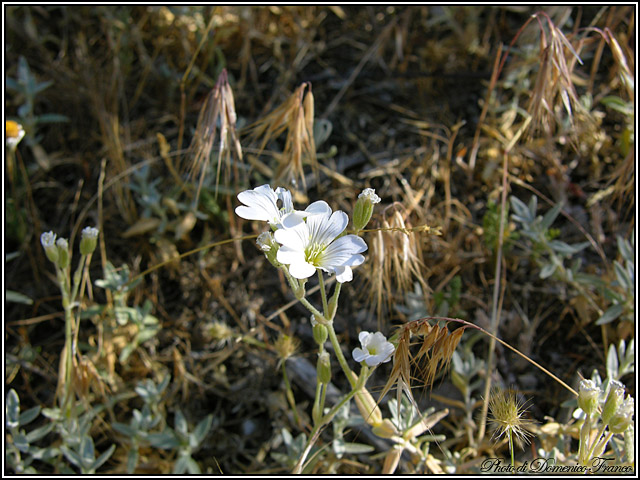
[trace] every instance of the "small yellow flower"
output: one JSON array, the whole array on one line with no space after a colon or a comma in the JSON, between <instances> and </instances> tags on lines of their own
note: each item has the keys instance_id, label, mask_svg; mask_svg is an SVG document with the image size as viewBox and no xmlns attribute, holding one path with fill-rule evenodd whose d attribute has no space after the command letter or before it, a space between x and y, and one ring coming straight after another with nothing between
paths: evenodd
<instances>
[{"instance_id":1,"label":"small yellow flower","mask_svg":"<svg viewBox=\"0 0 640 480\"><path fill-rule=\"evenodd\" d=\"M12 150L16 150L15 149L25 134L23 127L18 123L14 121L8 120L5 124L6 142L6 146Z\"/></svg>"},{"instance_id":2,"label":"small yellow flower","mask_svg":"<svg viewBox=\"0 0 640 480\"><path fill-rule=\"evenodd\" d=\"M490 418L490 422L495 429L493 438L499 439L503 436L514 438L520 447L529 443L529 438L533 436L529 430L533 424L532 421L523 417L527 410L524 403L520 402L517 397L517 393L513 390L496 389L492 389L489 402Z\"/></svg>"}]
</instances>

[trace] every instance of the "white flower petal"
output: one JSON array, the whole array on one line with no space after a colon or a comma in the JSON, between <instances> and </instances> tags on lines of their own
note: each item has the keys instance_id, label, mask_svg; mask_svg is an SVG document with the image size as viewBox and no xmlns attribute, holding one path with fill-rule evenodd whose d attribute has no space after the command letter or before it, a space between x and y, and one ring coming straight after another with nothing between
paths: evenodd
<instances>
[{"instance_id":1,"label":"white flower petal","mask_svg":"<svg viewBox=\"0 0 640 480\"><path fill-rule=\"evenodd\" d=\"M348 223L348 217L345 212L339 211L335 211L330 217L326 223L324 223L324 228L320 229L316 234L318 236L313 236L313 230L312 233L312 239L319 244L328 245L339 235L344 231ZM310 217L309 221L313 217Z\"/></svg>"},{"instance_id":2,"label":"white flower petal","mask_svg":"<svg viewBox=\"0 0 640 480\"><path fill-rule=\"evenodd\" d=\"M353 277L353 273L350 267L349 266L346 266L342 267L336 267L335 270L336 275L336 279L339 283L343 283L352 281Z\"/></svg>"},{"instance_id":3,"label":"white flower petal","mask_svg":"<svg viewBox=\"0 0 640 480\"><path fill-rule=\"evenodd\" d=\"M278 198L273 190L266 184L255 189L241 192L237 196L238 200L245 205L236 208L236 214L242 218L250 220L256 220L267 221L271 223L277 223L280 216L280 212L276 202Z\"/></svg>"},{"instance_id":4,"label":"white flower petal","mask_svg":"<svg viewBox=\"0 0 640 480\"><path fill-rule=\"evenodd\" d=\"M279 229L274 233L274 237L277 242L292 249L298 250L303 254L309 242L309 232L307 226L303 221L294 227L290 228Z\"/></svg>"},{"instance_id":5,"label":"white flower petal","mask_svg":"<svg viewBox=\"0 0 640 480\"><path fill-rule=\"evenodd\" d=\"M304 210L309 214L322 214L331 215L332 210L328 204L324 201L320 200L312 203Z\"/></svg>"},{"instance_id":6,"label":"white flower petal","mask_svg":"<svg viewBox=\"0 0 640 480\"><path fill-rule=\"evenodd\" d=\"M347 235L337 239L328 246L325 251L323 257L323 264L338 266L355 266L364 263L364 257L358 254L367 249L366 243L361 238L354 235Z\"/></svg>"},{"instance_id":7,"label":"white flower petal","mask_svg":"<svg viewBox=\"0 0 640 480\"><path fill-rule=\"evenodd\" d=\"M298 263L306 263L303 252L286 246L283 246L277 250L276 259L281 263L287 265Z\"/></svg>"},{"instance_id":8,"label":"white flower petal","mask_svg":"<svg viewBox=\"0 0 640 480\"><path fill-rule=\"evenodd\" d=\"M312 276L316 273L316 267L304 261L294 262L289 265L289 273L295 278L299 279L303 279L308 278Z\"/></svg>"},{"instance_id":9,"label":"white flower petal","mask_svg":"<svg viewBox=\"0 0 640 480\"><path fill-rule=\"evenodd\" d=\"M370 332L366 331L361 331L358 336L360 343L364 346L365 346L368 338L371 334Z\"/></svg>"},{"instance_id":10,"label":"white flower petal","mask_svg":"<svg viewBox=\"0 0 640 480\"><path fill-rule=\"evenodd\" d=\"M352 354L353 357L356 362L361 362L365 360L369 355L369 354L360 348L357 348L353 349Z\"/></svg>"}]
</instances>

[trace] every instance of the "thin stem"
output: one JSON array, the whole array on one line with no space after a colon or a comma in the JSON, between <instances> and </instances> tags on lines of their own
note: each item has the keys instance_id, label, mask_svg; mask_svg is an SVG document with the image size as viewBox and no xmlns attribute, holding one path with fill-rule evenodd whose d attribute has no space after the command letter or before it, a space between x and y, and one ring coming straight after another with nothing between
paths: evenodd
<instances>
[{"instance_id":1,"label":"thin stem","mask_svg":"<svg viewBox=\"0 0 640 480\"><path fill-rule=\"evenodd\" d=\"M329 337L339 362L352 388L355 388L356 382L353 378L354 373L352 371L349 367L343 354L334 329L331 322L326 325L329 335Z\"/></svg>"},{"instance_id":2,"label":"thin stem","mask_svg":"<svg viewBox=\"0 0 640 480\"><path fill-rule=\"evenodd\" d=\"M329 310L327 313L328 319L331 323L335 317L337 309L337 305L341 289L342 283L338 282L337 283L334 290L334 294L330 301Z\"/></svg>"},{"instance_id":3,"label":"thin stem","mask_svg":"<svg viewBox=\"0 0 640 480\"><path fill-rule=\"evenodd\" d=\"M500 311L498 307L500 286L501 282L502 253L504 232L506 196L507 186L507 152L503 153L503 167L502 190L499 228L494 279L494 285L490 326L492 335L497 335L500 318ZM485 434L486 424L486 420L488 409L489 394L491 386L491 376L492 366L495 348L495 340L492 338L490 342L487 358L487 373L485 385L484 396L478 432L477 443L480 444Z\"/></svg>"},{"instance_id":4,"label":"thin stem","mask_svg":"<svg viewBox=\"0 0 640 480\"><path fill-rule=\"evenodd\" d=\"M329 309L326 292L325 288L324 279L321 269L317 269L319 280L320 289L323 306L323 309L325 318L328 318L330 316Z\"/></svg>"},{"instance_id":5,"label":"thin stem","mask_svg":"<svg viewBox=\"0 0 640 480\"><path fill-rule=\"evenodd\" d=\"M509 446L511 458L511 464L513 469L512 472L514 474L516 473L515 468L514 450L513 445L513 433L510 429L508 433L509 442Z\"/></svg>"},{"instance_id":6,"label":"thin stem","mask_svg":"<svg viewBox=\"0 0 640 480\"><path fill-rule=\"evenodd\" d=\"M301 425L300 419L298 414L292 389L289 381L288 376L286 371L285 360L283 360L282 363L283 378L285 383L286 393L287 398L293 411L294 419L297 425Z\"/></svg>"},{"instance_id":7,"label":"thin stem","mask_svg":"<svg viewBox=\"0 0 640 480\"><path fill-rule=\"evenodd\" d=\"M299 474L301 473L306 459L314 443L316 442L321 430L323 426L329 423L337 413L360 389L362 385L358 383L348 394L325 415L321 419L318 425L315 426L310 433L309 439L301 456L292 472L294 474Z\"/></svg>"}]
</instances>

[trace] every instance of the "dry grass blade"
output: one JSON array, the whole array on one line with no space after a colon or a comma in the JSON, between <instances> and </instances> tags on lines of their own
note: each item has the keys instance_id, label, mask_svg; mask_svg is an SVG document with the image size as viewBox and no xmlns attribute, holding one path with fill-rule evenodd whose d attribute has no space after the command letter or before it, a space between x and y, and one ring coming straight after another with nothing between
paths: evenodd
<instances>
[{"instance_id":1,"label":"dry grass blade","mask_svg":"<svg viewBox=\"0 0 640 480\"><path fill-rule=\"evenodd\" d=\"M226 164L228 177L231 169L231 159L232 151L237 161L242 161L242 150L236 130L236 116L233 92L228 82L227 72L224 68L218 79L215 87L208 95L201 109L196 127L196 131L189 149L191 154L192 161L189 167L189 179L199 176L199 180L194 202L197 203L204 179L206 175L214 146L218 125L220 125L218 160L216 174L216 191L219 184L222 162ZM238 178L237 164L233 163L234 177ZM229 184L229 177L224 182Z\"/></svg>"},{"instance_id":2,"label":"dry grass blade","mask_svg":"<svg viewBox=\"0 0 640 480\"><path fill-rule=\"evenodd\" d=\"M575 110L583 110L574 87L572 77L575 61L582 62L575 50L560 29L553 24L549 17L545 15L548 23L550 39L548 43L542 24L540 23L541 33L539 62L540 66L533 91L527 110L532 116L531 124L535 131L542 127L546 133L550 135L558 122L558 116L555 107L558 102L562 103L571 122ZM571 62L567 60L566 49L572 56ZM534 17L540 22L539 16Z\"/></svg>"},{"instance_id":3,"label":"dry grass blade","mask_svg":"<svg viewBox=\"0 0 640 480\"><path fill-rule=\"evenodd\" d=\"M388 380L379 396L378 403L395 384L399 395L404 389L411 402L415 404L411 391L411 373L412 367L417 367L424 386L432 386L436 376L439 372L447 369L453 354L462 337L465 327L459 328L451 333L447 328L429 324L427 319L421 319L404 324L399 327L398 342L393 359L394 365ZM411 340L413 336L423 336L421 346L415 357L411 353Z\"/></svg>"},{"instance_id":4,"label":"dry grass blade","mask_svg":"<svg viewBox=\"0 0 640 480\"><path fill-rule=\"evenodd\" d=\"M306 161L317 173L317 162L315 142L313 134L314 114L314 100L310 83L305 82L297 88L291 96L281 105L255 124L250 127L250 136L254 139L262 138L258 152L262 152L270 141L276 138L286 130L287 135L283 152L278 156L279 164L273 182L290 184L296 187L301 183L303 190L306 190L306 183L303 166ZM308 92L304 93L308 86Z\"/></svg>"},{"instance_id":5,"label":"dry grass blade","mask_svg":"<svg viewBox=\"0 0 640 480\"><path fill-rule=\"evenodd\" d=\"M393 293L397 293L403 296L407 293L412 291L414 283L418 282L425 293L429 291L429 287L424 280L422 272L423 264L421 252L416 235L416 231L406 218L405 209L401 203L394 203L385 209L381 228L372 239L370 248L372 260L371 265L371 275L368 276L370 284L368 291L370 301L375 304L379 322L379 327L385 311L389 311L394 300ZM386 305L381 301L384 296L387 300Z\"/></svg>"}]
</instances>

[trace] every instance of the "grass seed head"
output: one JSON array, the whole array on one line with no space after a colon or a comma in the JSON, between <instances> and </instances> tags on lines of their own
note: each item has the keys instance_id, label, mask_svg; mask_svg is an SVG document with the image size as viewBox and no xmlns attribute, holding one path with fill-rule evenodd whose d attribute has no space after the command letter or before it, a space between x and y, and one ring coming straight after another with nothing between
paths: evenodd
<instances>
[{"instance_id":1,"label":"grass seed head","mask_svg":"<svg viewBox=\"0 0 640 480\"><path fill-rule=\"evenodd\" d=\"M503 436L512 437L521 448L528 443L533 434L529 431L533 424L531 420L523 417L527 409L524 403L519 400L515 391L510 389L506 390L498 388L493 388L490 394L489 407L490 414L488 419L495 430L493 437L497 440Z\"/></svg>"}]
</instances>

